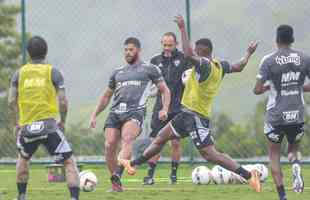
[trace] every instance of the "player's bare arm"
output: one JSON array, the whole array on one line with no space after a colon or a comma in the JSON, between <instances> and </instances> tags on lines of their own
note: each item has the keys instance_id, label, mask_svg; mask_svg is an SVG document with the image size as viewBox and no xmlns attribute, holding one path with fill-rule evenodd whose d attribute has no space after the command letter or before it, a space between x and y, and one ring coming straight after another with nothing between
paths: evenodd
<instances>
[{"instance_id":1,"label":"player's bare arm","mask_svg":"<svg viewBox=\"0 0 310 200\"><path fill-rule=\"evenodd\" d=\"M17 95L18 97L17 92L17 88L11 86L9 90L8 100L9 112L10 119L13 119L13 122L16 126L18 123L18 115L17 117L18 109L18 104L17 99L18 101Z\"/></svg>"},{"instance_id":2,"label":"player's bare arm","mask_svg":"<svg viewBox=\"0 0 310 200\"><path fill-rule=\"evenodd\" d=\"M109 103L112 96L113 96L114 90L108 87L104 92L100 98L100 99L96 107L94 112L93 112L91 117L90 126L91 128L95 128L96 126L96 118L106 107Z\"/></svg>"},{"instance_id":3,"label":"player's bare arm","mask_svg":"<svg viewBox=\"0 0 310 200\"><path fill-rule=\"evenodd\" d=\"M306 83L308 84L303 85L303 91L306 92L310 92L310 83Z\"/></svg>"},{"instance_id":4,"label":"player's bare arm","mask_svg":"<svg viewBox=\"0 0 310 200\"><path fill-rule=\"evenodd\" d=\"M270 86L265 84L264 82L263 84L263 81L259 79L257 79L255 86L253 90L253 91L255 95L259 95L264 93L270 89Z\"/></svg>"},{"instance_id":5,"label":"player's bare arm","mask_svg":"<svg viewBox=\"0 0 310 200\"><path fill-rule=\"evenodd\" d=\"M61 88L57 90L58 100L59 105L60 121L58 124L60 127L60 128L64 129L64 126L66 121L68 109L68 101L66 96L65 89L63 88Z\"/></svg>"},{"instance_id":6,"label":"player's bare arm","mask_svg":"<svg viewBox=\"0 0 310 200\"><path fill-rule=\"evenodd\" d=\"M243 57L236 63L232 64L231 72L239 72L243 71L244 67L246 66L249 60L252 55L256 50L258 45L258 42L256 41L251 41L249 45L244 56L245 57Z\"/></svg>"},{"instance_id":7,"label":"player's bare arm","mask_svg":"<svg viewBox=\"0 0 310 200\"><path fill-rule=\"evenodd\" d=\"M158 90L160 93L162 98L163 106L159 113L159 119L165 121L167 119L168 115L169 106L171 101L171 96L170 91L165 82L163 81L159 81L161 82L158 82L156 86L157 86Z\"/></svg>"},{"instance_id":8,"label":"player's bare arm","mask_svg":"<svg viewBox=\"0 0 310 200\"><path fill-rule=\"evenodd\" d=\"M190 60L193 64L197 64L200 63L200 57L196 55L195 54L192 47L188 37L186 29L184 20L182 16L181 15L177 15L179 16L176 16L174 21L178 26L179 29L181 33L182 47L182 49L184 53L185 57L189 58Z\"/></svg>"}]
</instances>

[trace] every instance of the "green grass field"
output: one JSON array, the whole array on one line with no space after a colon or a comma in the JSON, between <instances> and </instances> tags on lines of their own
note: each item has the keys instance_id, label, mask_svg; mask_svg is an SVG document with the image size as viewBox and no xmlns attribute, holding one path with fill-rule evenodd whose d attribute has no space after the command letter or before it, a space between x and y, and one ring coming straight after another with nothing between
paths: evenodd
<instances>
[{"instance_id":1,"label":"green grass field","mask_svg":"<svg viewBox=\"0 0 310 200\"><path fill-rule=\"evenodd\" d=\"M268 179L263 185L263 193L256 193L246 185L216 185L212 184L206 185L192 185L190 177L193 166L186 164L180 165L179 176L179 181L177 185L170 185L167 178L170 171L169 165L159 164L156 175L156 184L153 186L143 186L141 181L146 172L145 168L141 167L138 171L137 175L133 177L124 176L123 183L126 191L122 193L107 193L106 191L110 186L107 170L104 165L90 165L84 166L84 169L90 169L99 177L99 184L95 191L89 193L81 192L81 200L95 200L99 199L122 200L173 200L201 200L205 199L214 200L223 200L227 199L232 200L277 200L278 198L270 175ZM33 165L31 168L30 179L28 187L28 200L59 200L70 199L65 183L47 183L46 168L42 165ZM0 200L11 200L16 197L15 174L15 166L0 165ZM285 180L289 200L310 200L310 187L306 185L310 182L310 166L304 166L303 173L306 184L304 194L298 194L294 193L290 190L291 184L291 175L289 166L285 166Z\"/></svg>"}]
</instances>

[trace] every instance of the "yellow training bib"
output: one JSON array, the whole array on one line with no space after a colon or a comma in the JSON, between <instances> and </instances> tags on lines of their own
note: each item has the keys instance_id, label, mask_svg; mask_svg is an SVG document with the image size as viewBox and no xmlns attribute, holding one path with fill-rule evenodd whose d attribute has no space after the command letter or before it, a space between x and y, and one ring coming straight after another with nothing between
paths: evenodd
<instances>
[{"instance_id":1,"label":"yellow training bib","mask_svg":"<svg viewBox=\"0 0 310 200\"><path fill-rule=\"evenodd\" d=\"M56 90L52 82L52 66L48 64L27 64L22 66L19 72L18 89L18 95L19 117L19 125L25 125L30 124L35 121L50 118L56 118L58 114L58 108Z\"/></svg>"},{"instance_id":2,"label":"yellow training bib","mask_svg":"<svg viewBox=\"0 0 310 200\"><path fill-rule=\"evenodd\" d=\"M223 76L223 69L220 62L214 58L210 63L210 68L211 66L210 72L208 77L205 81L201 82L196 78L196 72L194 67L187 82L186 83L185 88L182 99L182 104L188 109L196 112L200 114L205 117L210 118L212 109L212 105L214 97L216 96L219 90L220 86Z\"/></svg>"}]
</instances>

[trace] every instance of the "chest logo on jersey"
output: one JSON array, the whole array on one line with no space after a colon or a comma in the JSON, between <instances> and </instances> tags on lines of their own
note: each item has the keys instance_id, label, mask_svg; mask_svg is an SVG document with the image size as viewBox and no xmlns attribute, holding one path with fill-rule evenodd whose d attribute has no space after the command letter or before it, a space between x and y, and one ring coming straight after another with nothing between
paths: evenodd
<instances>
[{"instance_id":1,"label":"chest logo on jersey","mask_svg":"<svg viewBox=\"0 0 310 200\"><path fill-rule=\"evenodd\" d=\"M175 60L174 63L176 67L182 62L179 60Z\"/></svg>"},{"instance_id":2,"label":"chest logo on jersey","mask_svg":"<svg viewBox=\"0 0 310 200\"><path fill-rule=\"evenodd\" d=\"M296 53L292 53L288 56L277 56L275 59L276 63L280 65L282 65L292 63L296 65L300 65L301 64L301 60L299 55Z\"/></svg>"},{"instance_id":3,"label":"chest logo on jersey","mask_svg":"<svg viewBox=\"0 0 310 200\"><path fill-rule=\"evenodd\" d=\"M283 115L283 119L287 122L294 122L298 120L299 118L299 111L297 110L293 110L295 111L287 111L282 113Z\"/></svg>"}]
</instances>

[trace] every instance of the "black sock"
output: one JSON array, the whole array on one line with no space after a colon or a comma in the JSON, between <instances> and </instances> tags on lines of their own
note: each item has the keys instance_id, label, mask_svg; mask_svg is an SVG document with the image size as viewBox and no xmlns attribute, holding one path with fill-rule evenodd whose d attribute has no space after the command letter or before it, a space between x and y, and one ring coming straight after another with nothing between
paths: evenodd
<instances>
[{"instance_id":1,"label":"black sock","mask_svg":"<svg viewBox=\"0 0 310 200\"><path fill-rule=\"evenodd\" d=\"M22 194L26 194L27 185L27 181L26 183L17 183L17 187L19 195Z\"/></svg>"},{"instance_id":2,"label":"black sock","mask_svg":"<svg viewBox=\"0 0 310 200\"><path fill-rule=\"evenodd\" d=\"M153 178L154 176L155 169L156 167L156 163L152 162L150 162L148 163L149 167L148 172L148 177L149 177Z\"/></svg>"},{"instance_id":3,"label":"black sock","mask_svg":"<svg viewBox=\"0 0 310 200\"><path fill-rule=\"evenodd\" d=\"M176 161L172 161L171 164L171 176L176 176L177 175L177 171L179 164L180 163Z\"/></svg>"},{"instance_id":4,"label":"black sock","mask_svg":"<svg viewBox=\"0 0 310 200\"><path fill-rule=\"evenodd\" d=\"M80 188L78 187L69 187L70 194L72 199L79 200L79 198Z\"/></svg>"},{"instance_id":5,"label":"black sock","mask_svg":"<svg viewBox=\"0 0 310 200\"><path fill-rule=\"evenodd\" d=\"M247 180L249 180L251 177L251 173L242 167L240 167L234 172L236 173Z\"/></svg>"},{"instance_id":6,"label":"black sock","mask_svg":"<svg viewBox=\"0 0 310 200\"><path fill-rule=\"evenodd\" d=\"M150 158L146 158L146 157L142 155L143 156L141 156L138 158L132 161L131 160L131 164L130 162L131 166L135 166L140 165L146 162L148 162L146 161Z\"/></svg>"},{"instance_id":7,"label":"black sock","mask_svg":"<svg viewBox=\"0 0 310 200\"><path fill-rule=\"evenodd\" d=\"M118 165L114 173L116 175L120 178L121 178L124 170L124 167L122 165Z\"/></svg>"},{"instance_id":8,"label":"black sock","mask_svg":"<svg viewBox=\"0 0 310 200\"><path fill-rule=\"evenodd\" d=\"M286 200L286 196L285 189L283 185L279 185L281 186L277 187L277 189L280 200Z\"/></svg>"}]
</instances>

